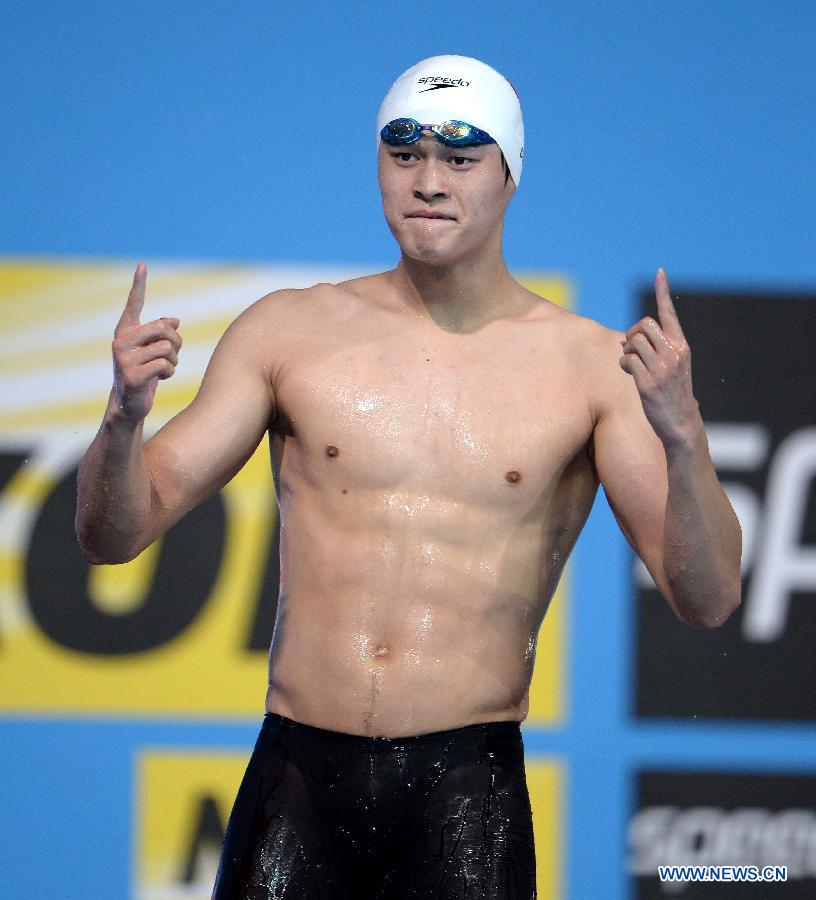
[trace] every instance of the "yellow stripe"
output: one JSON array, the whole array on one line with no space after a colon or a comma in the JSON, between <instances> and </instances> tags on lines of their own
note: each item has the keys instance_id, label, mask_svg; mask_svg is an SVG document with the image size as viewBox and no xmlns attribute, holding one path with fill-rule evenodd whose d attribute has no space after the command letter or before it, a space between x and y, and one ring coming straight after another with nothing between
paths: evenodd
<instances>
[{"instance_id":1,"label":"yellow stripe","mask_svg":"<svg viewBox=\"0 0 816 900\"><path fill-rule=\"evenodd\" d=\"M14 476L4 487L4 500L12 499L25 502L29 505L41 505L55 485L55 479L50 475L44 474L29 466L24 466L16 471Z\"/></svg>"},{"instance_id":2,"label":"yellow stripe","mask_svg":"<svg viewBox=\"0 0 816 900\"><path fill-rule=\"evenodd\" d=\"M50 272L46 265L46 273L40 273L39 268L28 268L11 265L0 266L0 305L2 309L4 334L8 335L21 330L51 327L64 319L95 312L110 311L112 327L124 307L131 284L120 267L109 269L104 277L99 276L99 267L66 267ZM253 270L247 266L214 266L173 274L148 275L147 296L152 301L165 298L172 300L181 291L189 293L199 290L210 291L225 285L234 285L238 277L245 277ZM39 274L51 275L45 278L37 278Z\"/></svg>"},{"instance_id":3,"label":"yellow stripe","mask_svg":"<svg viewBox=\"0 0 816 900\"><path fill-rule=\"evenodd\" d=\"M17 593L21 588L23 581L24 554L20 552L0 552L0 587L6 592L12 592Z\"/></svg>"},{"instance_id":4,"label":"yellow stripe","mask_svg":"<svg viewBox=\"0 0 816 900\"><path fill-rule=\"evenodd\" d=\"M6 353L0 360L0 374L17 374L62 368L68 360L73 365L78 363L110 358L113 328L109 338L86 340L73 343L65 343L60 346ZM242 311L236 308L234 315L220 314L215 317L202 319L188 325L181 325L179 332L186 343L199 342L214 346L233 318Z\"/></svg>"},{"instance_id":5,"label":"yellow stripe","mask_svg":"<svg viewBox=\"0 0 816 900\"><path fill-rule=\"evenodd\" d=\"M62 295L69 289L95 289L108 284L122 268L100 264L84 266L69 265L41 260L27 262L23 261L5 261L0 258L0 302L12 299L26 302L46 292L50 294L56 292Z\"/></svg>"},{"instance_id":6,"label":"yellow stripe","mask_svg":"<svg viewBox=\"0 0 816 900\"><path fill-rule=\"evenodd\" d=\"M560 900L567 895L564 889L565 853L563 832L566 823L564 782L566 774L564 765L554 760L533 756L526 756L525 763L526 777L533 815L536 861L536 883L538 900Z\"/></svg>"},{"instance_id":7,"label":"yellow stripe","mask_svg":"<svg viewBox=\"0 0 816 900\"><path fill-rule=\"evenodd\" d=\"M6 429L13 434L14 429L24 427L53 429L60 426L75 427L81 425L100 424L107 404L107 395L92 398L42 406L25 410L17 410L0 414L0 430ZM157 418L169 418L187 406L194 399L199 386L198 382L182 382L172 387L166 384L159 386L151 414L153 421Z\"/></svg>"},{"instance_id":8,"label":"yellow stripe","mask_svg":"<svg viewBox=\"0 0 816 900\"><path fill-rule=\"evenodd\" d=\"M570 564L568 563L549 606L537 640L535 663L529 691L529 711L527 721L532 725L554 725L562 723L566 717L567 696L566 669L568 662L567 612L571 596L570 583Z\"/></svg>"}]
</instances>

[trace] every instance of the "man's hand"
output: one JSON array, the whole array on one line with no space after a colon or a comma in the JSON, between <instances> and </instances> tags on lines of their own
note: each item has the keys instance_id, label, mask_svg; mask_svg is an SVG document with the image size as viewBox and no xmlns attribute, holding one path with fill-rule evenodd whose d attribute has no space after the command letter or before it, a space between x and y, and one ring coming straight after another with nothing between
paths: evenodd
<instances>
[{"instance_id":1,"label":"man's hand","mask_svg":"<svg viewBox=\"0 0 816 900\"><path fill-rule=\"evenodd\" d=\"M671 298L665 271L660 268L655 279L655 290L660 324L648 316L641 319L627 331L619 363L622 369L634 378L645 415L654 430L665 446L685 440L701 425L699 407L692 390L690 349L682 330Z\"/></svg>"},{"instance_id":2,"label":"man's hand","mask_svg":"<svg viewBox=\"0 0 816 900\"><path fill-rule=\"evenodd\" d=\"M119 412L130 421L137 422L145 418L152 407L158 380L170 378L175 370L182 341L177 331L180 321L177 317L162 317L145 324L140 324L140 315L144 304L146 281L146 265L141 261L135 271L133 282L126 304L115 330L113 344L114 390Z\"/></svg>"}]
</instances>

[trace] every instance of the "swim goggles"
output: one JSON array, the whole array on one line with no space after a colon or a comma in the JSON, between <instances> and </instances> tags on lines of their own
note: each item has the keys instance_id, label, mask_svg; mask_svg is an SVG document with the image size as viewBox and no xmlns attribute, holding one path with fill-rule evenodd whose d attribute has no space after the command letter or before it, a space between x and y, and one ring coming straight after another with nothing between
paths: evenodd
<instances>
[{"instance_id":1,"label":"swim goggles","mask_svg":"<svg viewBox=\"0 0 816 900\"><path fill-rule=\"evenodd\" d=\"M488 133L465 122L457 120L451 120L438 124L423 124L412 118L398 118L387 123L381 130L380 135L383 141L391 145L398 145L414 143L420 139L422 131L431 130L441 142L449 146L458 147L472 145L497 143Z\"/></svg>"}]
</instances>

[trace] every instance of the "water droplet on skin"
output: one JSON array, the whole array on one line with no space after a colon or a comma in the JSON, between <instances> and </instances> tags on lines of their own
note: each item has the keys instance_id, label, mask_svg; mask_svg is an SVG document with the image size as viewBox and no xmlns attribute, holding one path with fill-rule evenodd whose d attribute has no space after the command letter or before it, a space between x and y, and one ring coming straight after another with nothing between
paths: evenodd
<instances>
[{"instance_id":1,"label":"water droplet on skin","mask_svg":"<svg viewBox=\"0 0 816 900\"><path fill-rule=\"evenodd\" d=\"M531 635L528 640L527 647L525 651L525 661L529 661L533 656L535 651L536 645L536 635Z\"/></svg>"},{"instance_id":2,"label":"water droplet on skin","mask_svg":"<svg viewBox=\"0 0 816 900\"><path fill-rule=\"evenodd\" d=\"M374 394L370 395L364 395L357 400L356 406L357 412L367 412L375 409L383 405L383 396L378 394Z\"/></svg>"},{"instance_id":3,"label":"water droplet on skin","mask_svg":"<svg viewBox=\"0 0 816 900\"><path fill-rule=\"evenodd\" d=\"M433 612L431 607L427 607L424 612L419 631L423 638L427 638L428 633L432 624Z\"/></svg>"}]
</instances>

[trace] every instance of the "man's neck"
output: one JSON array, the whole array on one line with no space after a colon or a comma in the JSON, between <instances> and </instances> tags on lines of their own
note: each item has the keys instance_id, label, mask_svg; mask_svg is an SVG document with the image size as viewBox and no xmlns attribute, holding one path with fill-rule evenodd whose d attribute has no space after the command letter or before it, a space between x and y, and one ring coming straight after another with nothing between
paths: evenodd
<instances>
[{"instance_id":1,"label":"man's neck","mask_svg":"<svg viewBox=\"0 0 816 900\"><path fill-rule=\"evenodd\" d=\"M429 317L441 328L448 331L471 332L498 318L518 313L517 284L510 274L500 252L498 255L483 254L478 260L465 260L446 266L435 266L402 256L398 265L392 272L393 281L404 304Z\"/></svg>"}]
</instances>

